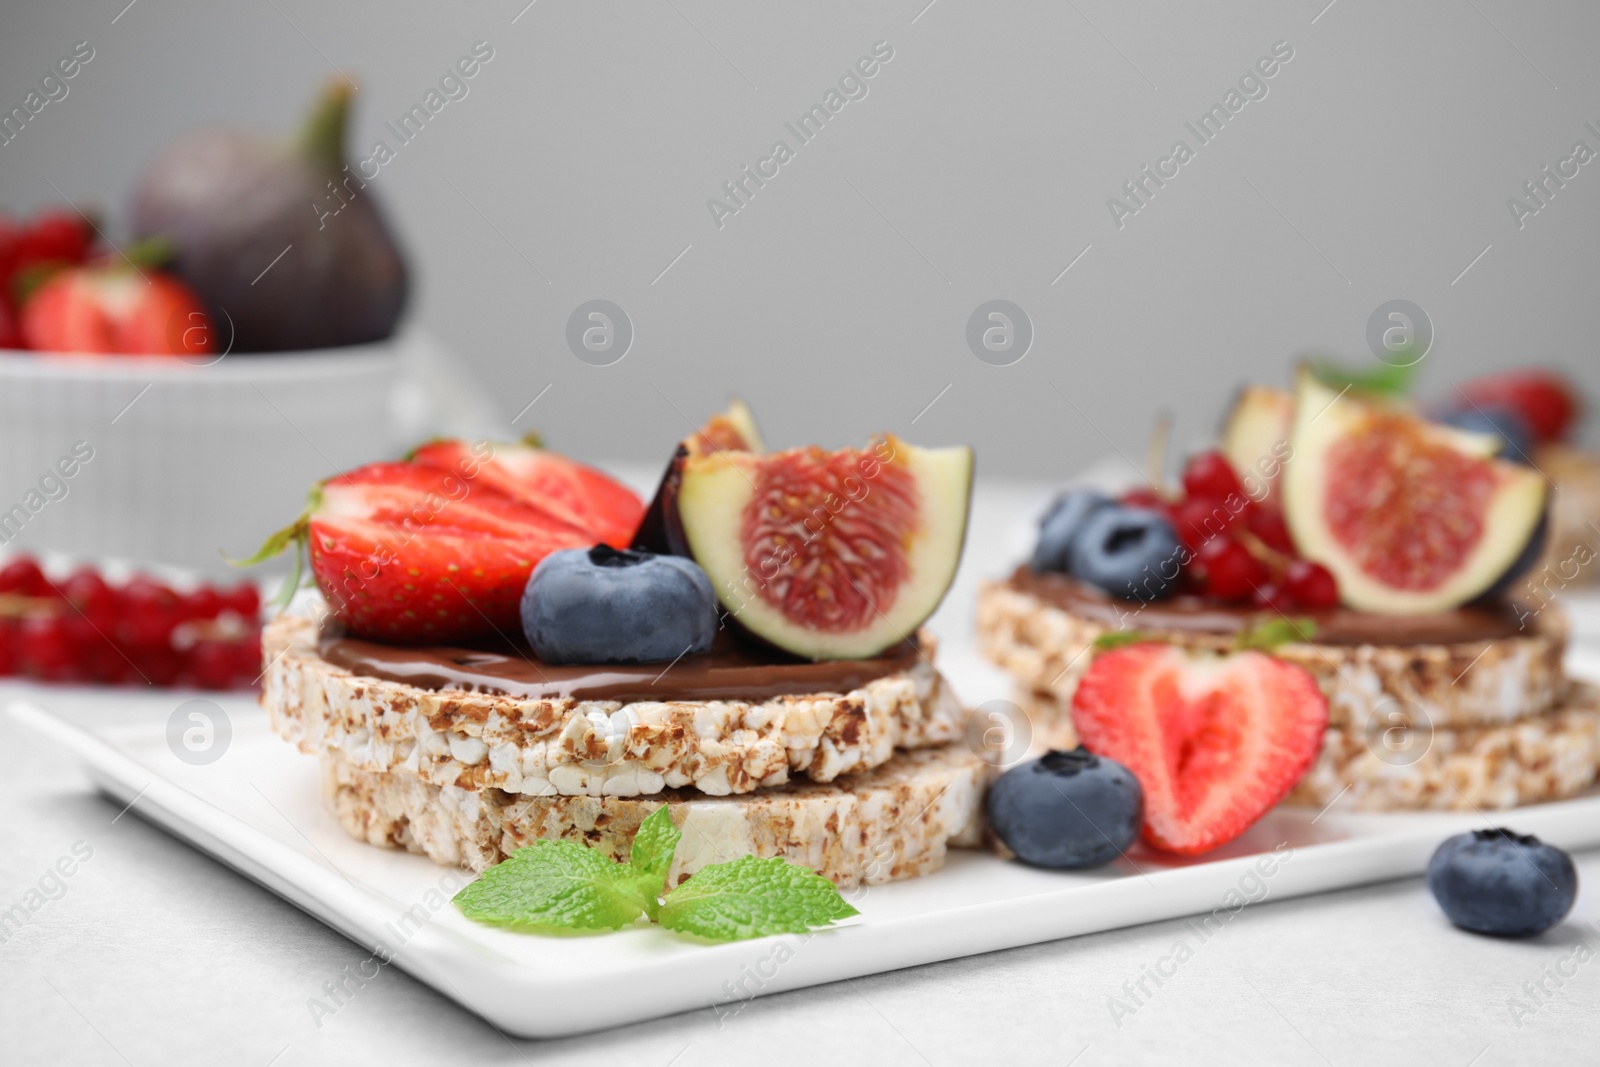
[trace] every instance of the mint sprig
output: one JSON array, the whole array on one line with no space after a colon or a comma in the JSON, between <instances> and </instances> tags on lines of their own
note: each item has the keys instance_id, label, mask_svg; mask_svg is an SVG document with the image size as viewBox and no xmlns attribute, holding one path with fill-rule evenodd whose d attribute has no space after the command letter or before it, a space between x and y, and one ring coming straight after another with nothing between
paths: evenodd
<instances>
[{"instance_id":1,"label":"mint sprig","mask_svg":"<svg viewBox=\"0 0 1600 1067\"><path fill-rule=\"evenodd\" d=\"M538 932L564 929L615 930L645 916L671 930L712 941L739 940L779 933L799 933L859 914L843 900L834 884L812 871L778 858L747 857L704 867L678 886L664 893L667 875L682 834L672 823L667 805L660 806L639 825L627 862L615 862L587 845L569 841L540 841L519 849L452 898L466 917L475 921Z\"/></svg>"},{"instance_id":2,"label":"mint sprig","mask_svg":"<svg viewBox=\"0 0 1600 1067\"><path fill-rule=\"evenodd\" d=\"M1315 620L1309 617L1300 616L1294 617L1282 616L1265 619L1240 632L1234 639L1234 647L1238 650L1254 650L1269 652L1284 644L1311 641L1315 636L1317 629Z\"/></svg>"},{"instance_id":3,"label":"mint sprig","mask_svg":"<svg viewBox=\"0 0 1600 1067\"><path fill-rule=\"evenodd\" d=\"M1373 366L1357 368L1342 364L1328 358L1318 358L1311 361L1312 372L1323 384L1336 389L1351 389L1358 393L1394 399L1404 398L1411 390L1421 357L1409 347L1391 352L1390 360L1380 360Z\"/></svg>"},{"instance_id":4,"label":"mint sprig","mask_svg":"<svg viewBox=\"0 0 1600 1067\"><path fill-rule=\"evenodd\" d=\"M731 862L706 866L666 895L654 918L668 929L715 941L739 940L781 933L797 933L856 915L858 911L843 900L834 884L811 870L776 858L745 856Z\"/></svg>"},{"instance_id":5,"label":"mint sprig","mask_svg":"<svg viewBox=\"0 0 1600 1067\"><path fill-rule=\"evenodd\" d=\"M1096 637L1093 643L1095 648L1102 651L1115 649L1138 643L1149 642L1151 638L1139 630L1123 630L1105 631Z\"/></svg>"},{"instance_id":6,"label":"mint sprig","mask_svg":"<svg viewBox=\"0 0 1600 1067\"><path fill-rule=\"evenodd\" d=\"M584 844L568 841L539 841L513 852L505 861L489 869L455 896L454 901L470 919L490 924L518 927L614 930L635 920L645 908L646 892L628 865L616 863Z\"/></svg>"}]
</instances>

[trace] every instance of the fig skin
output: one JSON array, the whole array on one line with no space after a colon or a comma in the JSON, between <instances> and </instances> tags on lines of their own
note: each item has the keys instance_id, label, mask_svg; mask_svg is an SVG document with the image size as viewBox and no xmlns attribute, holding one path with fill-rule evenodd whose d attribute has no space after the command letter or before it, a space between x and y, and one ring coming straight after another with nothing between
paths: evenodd
<instances>
[{"instance_id":1,"label":"fig skin","mask_svg":"<svg viewBox=\"0 0 1600 1067\"><path fill-rule=\"evenodd\" d=\"M156 156L135 187L129 208L135 237L162 236L171 242L175 255L170 267L210 308L221 348L228 346L231 321L233 352L260 352L335 347L380 341L391 335L404 308L409 288L406 266L370 183L345 166L343 145L351 86L340 78L320 98L298 143L225 129L200 131L182 138Z\"/></svg>"}]
</instances>

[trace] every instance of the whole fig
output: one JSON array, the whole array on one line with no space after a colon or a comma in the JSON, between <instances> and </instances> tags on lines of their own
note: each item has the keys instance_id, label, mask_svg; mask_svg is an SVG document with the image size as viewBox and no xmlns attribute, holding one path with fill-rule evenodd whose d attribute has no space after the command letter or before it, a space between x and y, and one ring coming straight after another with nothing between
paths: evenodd
<instances>
[{"instance_id":1,"label":"whole fig","mask_svg":"<svg viewBox=\"0 0 1600 1067\"><path fill-rule=\"evenodd\" d=\"M165 237L175 252L170 268L210 306L220 348L230 344L233 352L261 352L342 346L378 341L390 336L404 308L409 283L404 260L379 208L371 180L346 164L344 142L352 85L342 78L332 81L317 102L296 142L228 129L202 130L184 137L157 154L134 188L130 214L135 237Z\"/></svg>"}]
</instances>

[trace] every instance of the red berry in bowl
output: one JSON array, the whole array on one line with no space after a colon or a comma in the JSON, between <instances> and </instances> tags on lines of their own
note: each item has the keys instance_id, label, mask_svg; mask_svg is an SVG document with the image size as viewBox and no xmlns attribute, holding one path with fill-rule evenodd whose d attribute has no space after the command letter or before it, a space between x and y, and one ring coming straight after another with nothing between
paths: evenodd
<instances>
[{"instance_id":1,"label":"red berry in bowl","mask_svg":"<svg viewBox=\"0 0 1600 1067\"><path fill-rule=\"evenodd\" d=\"M18 643L19 657L26 672L36 677L52 680L60 680L67 676L75 662L74 649L63 620L55 615L28 616L22 619Z\"/></svg>"},{"instance_id":2,"label":"red berry in bowl","mask_svg":"<svg viewBox=\"0 0 1600 1067\"><path fill-rule=\"evenodd\" d=\"M5 299L4 295L0 292L0 349L17 349L22 347L23 343L17 318Z\"/></svg>"},{"instance_id":3,"label":"red berry in bowl","mask_svg":"<svg viewBox=\"0 0 1600 1067\"><path fill-rule=\"evenodd\" d=\"M1190 459L1184 471L1182 481L1186 494L1191 498L1222 502L1235 495L1242 499L1244 495L1242 483L1228 460L1219 451L1208 451L1197 454Z\"/></svg>"},{"instance_id":4,"label":"red berry in bowl","mask_svg":"<svg viewBox=\"0 0 1600 1067\"><path fill-rule=\"evenodd\" d=\"M20 271L37 264L51 263L69 265L82 263L87 256L94 239L94 230L78 212L62 209L52 209L38 213L30 224L18 232L12 254L13 271Z\"/></svg>"},{"instance_id":5,"label":"red berry in bowl","mask_svg":"<svg viewBox=\"0 0 1600 1067\"><path fill-rule=\"evenodd\" d=\"M258 618L260 610L260 596L256 587L248 583L241 583L223 594L224 609L232 611L248 622L253 622Z\"/></svg>"},{"instance_id":6,"label":"red berry in bowl","mask_svg":"<svg viewBox=\"0 0 1600 1067\"><path fill-rule=\"evenodd\" d=\"M208 689L225 689L230 687L235 673L235 663L229 644L214 640L200 640L191 649L187 666L197 686Z\"/></svg>"},{"instance_id":7,"label":"red berry in bowl","mask_svg":"<svg viewBox=\"0 0 1600 1067\"><path fill-rule=\"evenodd\" d=\"M32 558L23 556L14 559L0 568L0 593L10 593L30 597L46 595L49 591L49 585L38 565Z\"/></svg>"},{"instance_id":8,"label":"red berry in bowl","mask_svg":"<svg viewBox=\"0 0 1600 1067\"><path fill-rule=\"evenodd\" d=\"M151 649L163 649L169 646L172 631L178 621L179 598L172 590L141 575L133 579L121 590L120 598L122 614L120 632L129 643Z\"/></svg>"},{"instance_id":9,"label":"red berry in bowl","mask_svg":"<svg viewBox=\"0 0 1600 1067\"><path fill-rule=\"evenodd\" d=\"M202 586L183 596L181 610L184 618L194 620L207 620L214 619L224 609L225 603L224 597L214 588L207 586Z\"/></svg>"}]
</instances>

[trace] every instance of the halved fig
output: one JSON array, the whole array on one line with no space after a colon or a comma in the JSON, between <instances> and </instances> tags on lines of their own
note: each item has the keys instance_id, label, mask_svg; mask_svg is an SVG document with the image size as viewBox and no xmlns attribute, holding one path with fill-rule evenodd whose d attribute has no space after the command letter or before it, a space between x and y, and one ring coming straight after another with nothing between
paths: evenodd
<instances>
[{"instance_id":1,"label":"halved fig","mask_svg":"<svg viewBox=\"0 0 1600 1067\"><path fill-rule=\"evenodd\" d=\"M683 444L696 454L705 454L718 451L742 451L760 453L767 451L752 413L741 397L733 396L726 410L712 416Z\"/></svg>"},{"instance_id":2,"label":"halved fig","mask_svg":"<svg viewBox=\"0 0 1600 1067\"><path fill-rule=\"evenodd\" d=\"M1295 423L1283 489L1287 522L1301 554L1327 567L1335 576L1347 606L1390 614L1419 614L1451 609L1488 591L1515 566L1541 522L1546 502L1546 482L1535 470L1494 458L1499 438L1434 424L1386 401L1338 393L1303 370L1298 385Z\"/></svg>"},{"instance_id":3,"label":"halved fig","mask_svg":"<svg viewBox=\"0 0 1600 1067\"><path fill-rule=\"evenodd\" d=\"M516 443L443 439L430 442L416 449L409 459L418 465L453 472L472 483L487 486L515 500L543 510L590 533L594 542L621 548L628 546L644 513L644 505L631 489L596 469L535 445L530 438Z\"/></svg>"},{"instance_id":4,"label":"halved fig","mask_svg":"<svg viewBox=\"0 0 1600 1067\"><path fill-rule=\"evenodd\" d=\"M1277 481L1287 455L1295 408L1294 396L1290 391L1262 385L1245 385L1240 390L1224 422L1221 438L1221 449L1254 501L1277 500Z\"/></svg>"},{"instance_id":5,"label":"halved fig","mask_svg":"<svg viewBox=\"0 0 1600 1067\"><path fill-rule=\"evenodd\" d=\"M706 455L721 452L765 453L765 447L751 411L742 399L736 396L731 398L727 410L713 415L691 435L679 443L636 530L632 547L663 554L686 556L691 555L678 516L678 496L684 461L692 455Z\"/></svg>"},{"instance_id":6,"label":"halved fig","mask_svg":"<svg viewBox=\"0 0 1600 1067\"><path fill-rule=\"evenodd\" d=\"M910 636L937 607L953 579L965 537L973 467L971 448L920 449L886 435L863 449L826 450L809 447L768 454L727 451L687 456L682 465L677 507L691 554L710 576L724 606L744 628L781 649L812 659L867 658Z\"/></svg>"}]
</instances>

